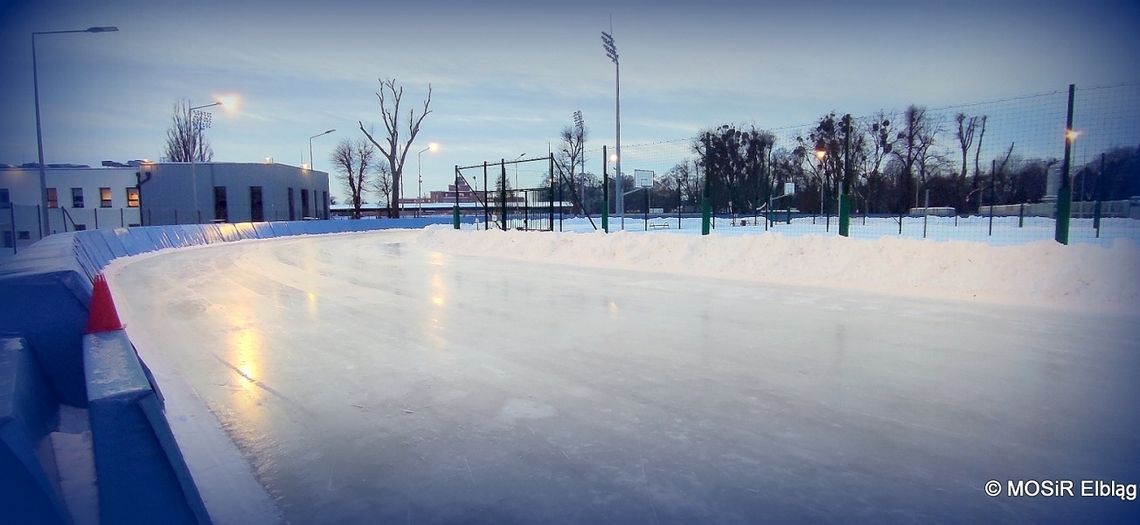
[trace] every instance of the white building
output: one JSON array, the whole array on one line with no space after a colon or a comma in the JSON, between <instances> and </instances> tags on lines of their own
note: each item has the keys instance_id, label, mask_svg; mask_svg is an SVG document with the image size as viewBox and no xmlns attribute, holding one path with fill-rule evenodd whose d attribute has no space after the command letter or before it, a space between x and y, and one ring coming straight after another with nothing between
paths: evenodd
<instances>
[{"instance_id":1,"label":"white building","mask_svg":"<svg viewBox=\"0 0 1140 525\"><path fill-rule=\"evenodd\" d=\"M136 167L101 167L97 168L73 166L57 167L45 168L47 180L47 202L49 222L46 226L42 224L42 201L40 191L40 170L35 167L0 167L0 231L0 254L29 245L42 237L52 233L99 228L125 227L140 224L139 197L136 187Z\"/></svg>"},{"instance_id":2,"label":"white building","mask_svg":"<svg viewBox=\"0 0 1140 525\"><path fill-rule=\"evenodd\" d=\"M157 163L132 161L129 167L50 166L46 167L48 224L43 226L39 168L33 167L0 167L0 255L9 255L51 233L101 228L208 222L250 222L329 217L329 177L325 172L272 163Z\"/></svg>"},{"instance_id":3,"label":"white building","mask_svg":"<svg viewBox=\"0 0 1140 525\"><path fill-rule=\"evenodd\" d=\"M145 163L138 167L142 225L153 225L219 222L253 222L318 218L327 220L329 213L329 180L328 173L275 163Z\"/></svg>"}]
</instances>

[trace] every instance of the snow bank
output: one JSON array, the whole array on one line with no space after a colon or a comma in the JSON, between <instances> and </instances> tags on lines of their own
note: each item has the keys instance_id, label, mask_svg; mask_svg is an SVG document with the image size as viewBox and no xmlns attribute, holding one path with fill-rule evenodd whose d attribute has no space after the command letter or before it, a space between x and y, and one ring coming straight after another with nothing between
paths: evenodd
<instances>
[{"instance_id":1,"label":"snow bank","mask_svg":"<svg viewBox=\"0 0 1140 525\"><path fill-rule=\"evenodd\" d=\"M615 268L800 286L823 287L993 303L1038 305L1063 308L1135 311L1140 302L1140 246L1130 240L1118 240L1110 247L1083 245L1063 246L1049 240L1017 246L998 246L966 241L939 242L892 238L861 240L830 236L787 237L777 233L741 236L696 236L634 233L562 233L510 231L459 231L431 227L418 234L422 247L450 254L595 267Z\"/></svg>"}]
</instances>

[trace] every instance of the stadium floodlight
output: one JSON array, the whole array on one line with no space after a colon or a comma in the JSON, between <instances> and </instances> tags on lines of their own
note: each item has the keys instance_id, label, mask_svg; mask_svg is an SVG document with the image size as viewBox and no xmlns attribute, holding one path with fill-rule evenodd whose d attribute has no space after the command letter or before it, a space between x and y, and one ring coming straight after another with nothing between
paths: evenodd
<instances>
[{"instance_id":1,"label":"stadium floodlight","mask_svg":"<svg viewBox=\"0 0 1140 525\"><path fill-rule=\"evenodd\" d=\"M212 123L212 114L206 110L213 107L221 106L225 107L225 103L220 100L216 100L215 102L205 105L189 107L192 131L192 142L190 154L191 172L191 179L193 187L192 196L194 204L195 210L201 210L196 174L196 153L200 149L199 142L202 138L202 131L211 127ZM211 181L211 187L214 185ZM213 178L212 172L210 177Z\"/></svg>"},{"instance_id":2,"label":"stadium floodlight","mask_svg":"<svg viewBox=\"0 0 1140 525\"><path fill-rule=\"evenodd\" d=\"M601 36L606 53L615 66L615 154L617 158L615 169L617 174L615 178L616 198L616 212L624 217L624 197L622 189L621 153L620 144L620 70L619 57L612 34L602 31Z\"/></svg>"},{"instance_id":3,"label":"stadium floodlight","mask_svg":"<svg viewBox=\"0 0 1140 525\"><path fill-rule=\"evenodd\" d=\"M585 173L585 150L584 141L585 137L584 122L581 110L576 110L573 114L574 122L575 120L576 131L580 139L584 143L580 144L582 153L581 153L579 161L581 166L581 173ZM572 172L573 166L572 165L571 170Z\"/></svg>"}]
</instances>

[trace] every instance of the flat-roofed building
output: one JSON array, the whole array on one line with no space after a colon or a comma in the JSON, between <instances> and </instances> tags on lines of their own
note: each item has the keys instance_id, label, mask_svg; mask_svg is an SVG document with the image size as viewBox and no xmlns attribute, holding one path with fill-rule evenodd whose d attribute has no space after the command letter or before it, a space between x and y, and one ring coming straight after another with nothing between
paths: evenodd
<instances>
[{"instance_id":1,"label":"flat-roofed building","mask_svg":"<svg viewBox=\"0 0 1140 525\"><path fill-rule=\"evenodd\" d=\"M326 172L273 163L238 163L220 162L198 163L144 163L138 167L142 225L223 222L255 222L284 220L327 219L329 215L329 178Z\"/></svg>"}]
</instances>

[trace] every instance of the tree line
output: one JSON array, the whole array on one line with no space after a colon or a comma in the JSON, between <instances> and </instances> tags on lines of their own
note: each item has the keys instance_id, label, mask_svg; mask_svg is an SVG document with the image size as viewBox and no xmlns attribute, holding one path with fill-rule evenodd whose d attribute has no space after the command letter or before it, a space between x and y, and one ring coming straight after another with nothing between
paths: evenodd
<instances>
[{"instance_id":1,"label":"tree line","mask_svg":"<svg viewBox=\"0 0 1140 525\"><path fill-rule=\"evenodd\" d=\"M1016 143L990 145L986 132L990 117L959 112L949 119L914 104L897 116L884 112L860 119L828 112L798 135L781 141L774 132L753 126L726 124L701 131L689 143L695 160L678 163L657 178L651 192L651 205L670 211L696 211L706 191L716 213L749 214L766 209L795 209L805 212L837 212L837 195L849 188L855 213L900 214L925 205L927 193L931 207L953 207L959 214L977 213L979 206L1038 202L1045 196L1048 173L1061 167L1059 158L1026 158L1019 154ZM1121 200L1140 194L1140 146L1112 148L1083 165L1071 167L1074 200ZM600 212L602 200L601 176L579 170L587 131L576 114L576 123L561 130L561 146L556 161L562 170L562 190L576 196L575 211ZM644 198L627 198L626 212L644 212ZM1001 147L998 154L983 158L983 145ZM625 188L633 188L633 177L623 174ZM785 183L794 183L794 194L784 195Z\"/></svg>"}]
</instances>

